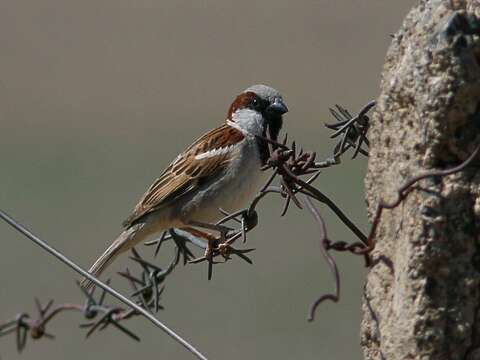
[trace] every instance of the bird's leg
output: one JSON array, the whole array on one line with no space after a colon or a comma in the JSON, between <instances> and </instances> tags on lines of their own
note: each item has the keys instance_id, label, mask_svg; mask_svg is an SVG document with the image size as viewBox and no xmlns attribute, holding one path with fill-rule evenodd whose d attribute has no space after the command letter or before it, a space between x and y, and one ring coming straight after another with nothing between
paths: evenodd
<instances>
[{"instance_id":1,"label":"bird's leg","mask_svg":"<svg viewBox=\"0 0 480 360\"><path fill-rule=\"evenodd\" d=\"M195 228L191 227L183 227L182 230L186 231L195 236L206 240L207 244L204 256L207 258L211 258L212 257L215 246L218 239L210 233L204 232Z\"/></svg>"},{"instance_id":2,"label":"bird's leg","mask_svg":"<svg viewBox=\"0 0 480 360\"><path fill-rule=\"evenodd\" d=\"M204 234L208 234L208 237L204 237L208 242L208 246L206 251L205 256L209 255L211 256L214 250L218 250L221 255L226 258L229 244L226 244L228 232L234 230L224 225L216 224L211 224L194 221L189 221L188 225L201 228L215 231L219 232L220 236L218 239L214 237L210 234L197 230L200 233ZM216 248L214 247L218 241L218 245Z\"/></svg>"}]
</instances>

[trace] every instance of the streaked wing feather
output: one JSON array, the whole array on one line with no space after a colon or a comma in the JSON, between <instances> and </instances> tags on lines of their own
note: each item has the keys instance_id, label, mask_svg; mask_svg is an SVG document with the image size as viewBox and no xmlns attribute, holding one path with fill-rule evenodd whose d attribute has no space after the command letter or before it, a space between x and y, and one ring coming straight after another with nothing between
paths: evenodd
<instances>
[{"instance_id":1,"label":"streaked wing feather","mask_svg":"<svg viewBox=\"0 0 480 360\"><path fill-rule=\"evenodd\" d=\"M215 129L204 135L196 141L172 162L141 198L130 217L122 224L126 227L128 227L147 214L157 210L184 195L196 190L202 183L204 179L213 177L225 169L233 158L235 154L235 146L245 139L243 133L227 124ZM196 156L209 153L197 160ZM229 148L231 148L227 151L214 151L216 150Z\"/></svg>"}]
</instances>

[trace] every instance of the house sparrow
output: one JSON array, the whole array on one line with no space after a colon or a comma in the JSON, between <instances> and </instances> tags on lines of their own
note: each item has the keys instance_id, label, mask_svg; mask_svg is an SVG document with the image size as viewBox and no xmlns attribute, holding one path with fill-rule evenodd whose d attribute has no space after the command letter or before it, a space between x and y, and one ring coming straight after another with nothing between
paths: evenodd
<instances>
[{"instance_id":1,"label":"house sparrow","mask_svg":"<svg viewBox=\"0 0 480 360\"><path fill-rule=\"evenodd\" d=\"M265 173L260 170L269 158L268 144L263 140L268 129L270 139L276 140L282 125L282 115L288 111L280 93L267 85L255 85L248 88L235 98L228 111L225 123L202 136L177 157L155 181L139 201L130 217L124 223L124 230L95 262L88 272L98 277L116 257L152 235L158 234L171 228L195 229L197 234L199 228L222 231L221 227L214 225L222 216L219 209L233 212L246 206L258 192L266 179ZM87 279L83 279L82 284L83 288L89 288L94 284ZM209 245L206 252L213 251Z\"/></svg>"}]
</instances>

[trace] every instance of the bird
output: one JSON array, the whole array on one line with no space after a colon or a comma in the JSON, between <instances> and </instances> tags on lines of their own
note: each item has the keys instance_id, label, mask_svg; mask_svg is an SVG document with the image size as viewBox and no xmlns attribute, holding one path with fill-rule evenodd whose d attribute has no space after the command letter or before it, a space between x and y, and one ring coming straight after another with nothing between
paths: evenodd
<instances>
[{"instance_id":1,"label":"bird","mask_svg":"<svg viewBox=\"0 0 480 360\"><path fill-rule=\"evenodd\" d=\"M283 115L289 111L279 91L267 85L259 84L249 87L240 93L229 106L224 123L200 137L176 157L147 190L136 205L132 213L123 223L124 229L120 234L94 263L89 270L90 274L97 277L120 255L148 238L173 228L198 230L202 233L199 229L222 231L222 227L214 225L222 216L221 209L231 212L244 208L260 190L268 175L262 168L270 157L268 144L264 138L268 136L272 140L277 140L283 124ZM83 289L90 289L95 284L86 277L81 282ZM205 254L213 250L210 241Z\"/></svg>"}]
</instances>

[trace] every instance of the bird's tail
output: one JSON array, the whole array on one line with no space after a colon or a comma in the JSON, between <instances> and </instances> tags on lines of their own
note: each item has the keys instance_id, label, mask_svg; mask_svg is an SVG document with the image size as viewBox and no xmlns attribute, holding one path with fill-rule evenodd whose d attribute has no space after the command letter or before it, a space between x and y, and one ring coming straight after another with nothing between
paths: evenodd
<instances>
[{"instance_id":1,"label":"bird's tail","mask_svg":"<svg viewBox=\"0 0 480 360\"><path fill-rule=\"evenodd\" d=\"M104 270L114 261L116 257L128 250L134 246L143 239L141 236L136 236L139 229L134 226L123 231L94 263L89 270L90 274L98 278ZM89 291L94 285L92 281L84 277L80 283L81 287Z\"/></svg>"}]
</instances>

